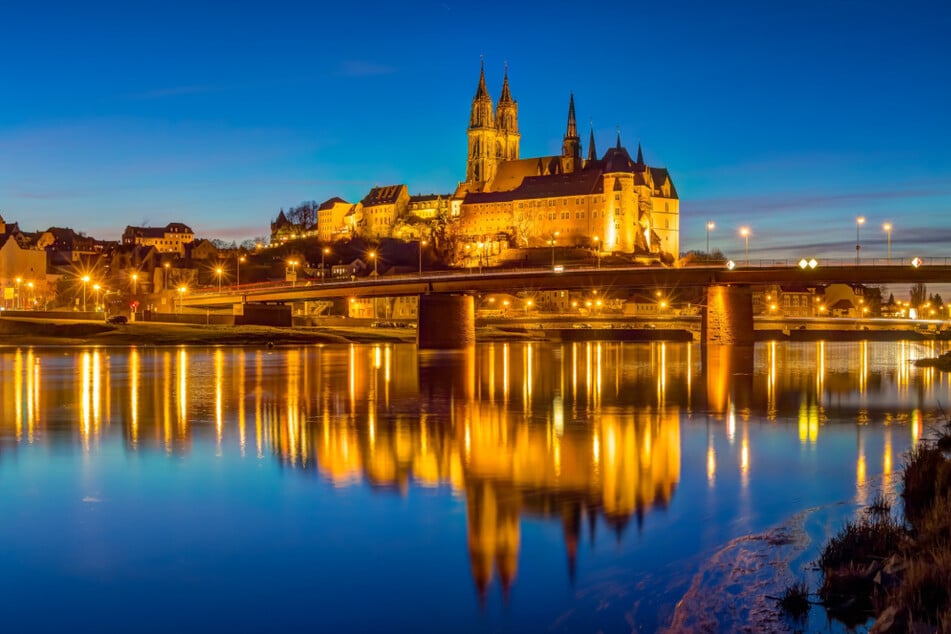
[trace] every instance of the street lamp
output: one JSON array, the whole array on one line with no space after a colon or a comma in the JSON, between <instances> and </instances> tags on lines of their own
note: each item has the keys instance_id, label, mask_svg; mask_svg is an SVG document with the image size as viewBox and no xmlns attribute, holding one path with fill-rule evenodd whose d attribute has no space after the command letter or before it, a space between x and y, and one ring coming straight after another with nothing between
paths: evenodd
<instances>
[{"instance_id":1,"label":"street lamp","mask_svg":"<svg viewBox=\"0 0 951 634\"><path fill-rule=\"evenodd\" d=\"M554 268L555 262L555 250L556 240L560 233L559 231L555 231L552 238L550 242L552 249L552 265Z\"/></svg>"},{"instance_id":2,"label":"street lamp","mask_svg":"<svg viewBox=\"0 0 951 634\"><path fill-rule=\"evenodd\" d=\"M34 283L31 281L27 283L27 286L30 290L30 304L31 310L35 309Z\"/></svg>"},{"instance_id":3,"label":"street lamp","mask_svg":"<svg viewBox=\"0 0 951 634\"><path fill-rule=\"evenodd\" d=\"M164 275L163 292L168 290L168 279L170 263L166 261L163 263L164 271Z\"/></svg>"},{"instance_id":4,"label":"street lamp","mask_svg":"<svg viewBox=\"0 0 951 634\"><path fill-rule=\"evenodd\" d=\"M187 287L183 286L179 286L177 290L179 294L179 313L182 313L183 309L183 301L184 295L187 291Z\"/></svg>"},{"instance_id":5,"label":"street lamp","mask_svg":"<svg viewBox=\"0 0 951 634\"><path fill-rule=\"evenodd\" d=\"M131 277L133 289L132 293L134 297L137 293L137 284L138 274L136 273L132 273L130 277Z\"/></svg>"},{"instance_id":6,"label":"street lamp","mask_svg":"<svg viewBox=\"0 0 951 634\"><path fill-rule=\"evenodd\" d=\"M296 259L287 260L287 264L291 267L291 276L292 286L296 284L296 268L295 268L298 263Z\"/></svg>"},{"instance_id":7,"label":"street lamp","mask_svg":"<svg viewBox=\"0 0 951 634\"><path fill-rule=\"evenodd\" d=\"M856 265L860 264L860 251L861 247L860 242L860 228L865 222L866 218L860 215L856 217Z\"/></svg>"},{"instance_id":8,"label":"street lamp","mask_svg":"<svg viewBox=\"0 0 951 634\"><path fill-rule=\"evenodd\" d=\"M240 264L245 261L245 256L239 255L236 259L236 286L240 287Z\"/></svg>"},{"instance_id":9,"label":"street lamp","mask_svg":"<svg viewBox=\"0 0 951 634\"><path fill-rule=\"evenodd\" d=\"M893 226L890 222L883 223L883 229L887 235L887 261L890 265L891 253L891 234Z\"/></svg>"},{"instance_id":10,"label":"street lamp","mask_svg":"<svg viewBox=\"0 0 951 634\"><path fill-rule=\"evenodd\" d=\"M710 252L710 232L715 229L715 224L712 220L708 220L706 224L706 252L709 256Z\"/></svg>"},{"instance_id":11,"label":"street lamp","mask_svg":"<svg viewBox=\"0 0 951 634\"><path fill-rule=\"evenodd\" d=\"M81 278L83 283L83 312L86 312L87 308L86 301L86 288L90 280L90 276L86 275Z\"/></svg>"},{"instance_id":12,"label":"street lamp","mask_svg":"<svg viewBox=\"0 0 951 634\"><path fill-rule=\"evenodd\" d=\"M419 269L418 267L419 274L421 277L422 269L422 253L423 249L427 244L427 240L421 240L418 247Z\"/></svg>"},{"instance_id":13,"label":"street lamp","mask_svg":"<svg viewBox=\"0 0 951 634\"><path fill-rule=\"evenodd\" d=\"M16 309L19 309L21 305L20 292L20 286L22 281L22 277L15 277L16 289L16 298L15 305Z\"/></svg>"},{"instance_id":14,"label":"street lamp","mask_svg":"<svg viewBox=\"0 0 951 634\"><path fill-rule=\"evenodd\" d=\"M373 261L374 269L373 274L374 272L374 276L378 276L377 259L377 255L375 251L371 251L368 253L368 257Z\"/></svg>"},{"instance_id":15,"label":"street lamp","mask_svg":"<svg viewBox=\"0 0 951 634\"><path fill-rule=\"evenodd\" d=\"M478 259L478 264L480 275L481 273L483 259L484 247L484 243L480 241L477 243L478 251L477 255Z\"/></svg>"},{"instance_id":16,"label":"street lamp","mask_svg":"<svg viewBox=\"0 0 951 634\"><path fill-rule=\"evenodd\" d=\"M326 277L325 260L326 255L330 254L330 249L327 247L323 247L321 254L321 281L324 281Z\"/></svg>"},{"instance_id":17,"label":"street lamp","mask_svg":"<svg viewBox=\"0 0 951 634\"><path fill-rule=\"evenodd\" d=\"M600 269L600 239L598 236L594 236L593 241L594 239L596 249L597 259L597 268Z\"/></svg>"},{"instance_id":18,"label":"street lamp","mask_svg":"<svg viewBox=\"0 0 951 634\"><path fill-rule=\"evenodd\" d=\"M95 293L95 311L98 312L99 308L99 294L100 286L98 283L93 285L93 289Z\"/></svg>"},{"instance_id":19,"label":"street lamp","mask_svg":"<svg viewBox=\"0 0 951 634\"><path fill-rule=\"evenodd\" d=\"M745 262L746 266L749 266L749 238L751 233L749 228L744 226L740 228L739 232L741 236L745 238Z\"/></svg>"},{"instance_id":20,"label":"street lamp","mask_svg":"<svg viewBox=\"0 0 951 634\"><path fill-rule=\"evenodd\" d=\"M223 271L222 267L218 266L215 270L218 280L218 292L220 295L221 291L221 279Z\"/></svg>"}]
</instances>

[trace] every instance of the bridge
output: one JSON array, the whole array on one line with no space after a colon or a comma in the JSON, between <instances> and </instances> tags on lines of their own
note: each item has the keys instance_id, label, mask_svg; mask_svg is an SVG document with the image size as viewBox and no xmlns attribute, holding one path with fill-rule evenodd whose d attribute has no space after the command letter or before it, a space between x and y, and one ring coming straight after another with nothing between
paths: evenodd
<instances>
[{"instance_id":1,"label":"bridge","mask_svg":"<svg viewBox=\"0 0 951 634\"><path fill-rule=\"evenodd\" d=\"M181 305L196 308L221 308L247 304L284 304L327 299L416 296L420 298L418 314L418 341L422 347L455 348L474 342L474 295L499 292L509 293L560 290L609 289L653 289L706 288L706 296L702 315L701 338L702 343L752 344L753 323L751 287L756 285L789 284L816 286L836 283L857 284L931 284L951 283L951 263L914 266L906 264L818 266L814 268L799 265L739 267L713 266L692 266L677 268L643 266L524 269L486 269L479 271L448 271L336 281L290 284L286 283L191 293L180 298Z\"/></svg>"}]
</instances>

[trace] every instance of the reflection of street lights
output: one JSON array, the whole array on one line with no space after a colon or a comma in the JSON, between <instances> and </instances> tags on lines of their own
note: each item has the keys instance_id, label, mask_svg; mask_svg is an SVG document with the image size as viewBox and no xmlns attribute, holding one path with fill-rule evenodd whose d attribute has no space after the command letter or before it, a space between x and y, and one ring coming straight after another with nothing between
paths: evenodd
<instances>
[{"instance_id":1,"label":"reflection of street lights","mask_svg":"<svg viewBox=\"0 0 951 634\"><path fill-rule=\"evenodd\" d=\"M710 232L715 229L715 224L712 220L708 220L706 224L706 252L709 256L710 252Z\"/></svg>"},{"instance_id":2,"label":"reflection of street lights","mask_svg":"<svg viewBox=\"0 0 951 634\"><path fill-rule=\"evenodd\" d=\"M892 225L889 221L883 224L883 229L887 235L887 261L890 265L891 253L891 239Z\"/></svg>"},{"instance_id":3,"label":"reflection of street lights","mask_svg":"<svg viewBox=\"0 0 951 634\"><path fill-rule=\"evenodd\" d=\"M741 227L739 231L740 235L745 238L745 254L746 266L749 266L749 243L750 229L747 227Z\"/></svg>"},{"instance_id":4,"label":"reflection of street lights","mask_svg":"<svg viewBox=\"0 0 951 634\"><path fill-rule=\"evenodd\" d=\"M221 291L221 279L223 271L222 267L218 266L215 270L216 275L218 279L218 292L220 295Z\"/></svg>"},{"instance_id":5,"label":"reflection of street lights","mask_svg":"<svg viewBox=\"0 0 951 634\"><path fill-rule=\"evenodd\" d=\"M419 266L418 270L420 276L422 272L422 253L423 249L427 244L427 240L421 240L419 243L418 250Z\"/></svg>"},{"instance_id":6,"label":"reflection of street lights","mask_svg":"<svg viewBox=\"0 0 951 634\"><path fill-rule=\"evenodd\" d=\"M87 308L86 301L86 288L90 280L90 276L86 275L81 278L83 283L83 312L86 312Z\"/></svg>"},{"instance_id":7,"label":"reflection of street lights","mask_svg":"<svg viewBox=\"0 0 951 634\"><path fill-rule=\"evenodd\" d=\"M860 264L860 251L861 247L860 242L860 228L865 222L866 218L860 215L856 217L856 265Z\"/></svg>"}]
</instances>

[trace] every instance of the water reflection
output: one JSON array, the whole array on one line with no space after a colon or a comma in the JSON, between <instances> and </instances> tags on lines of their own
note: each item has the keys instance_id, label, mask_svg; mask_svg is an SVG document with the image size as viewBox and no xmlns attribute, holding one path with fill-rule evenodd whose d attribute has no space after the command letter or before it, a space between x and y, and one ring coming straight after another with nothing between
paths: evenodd
<instances>
[{"instance_id":1,"label":"water reflection","mask_svg":"<svg viewBox=\"0 0 951 634\"><path fill-rule=\"evenodd\" d=\"M932 370L913 369L909 360L930 353L917 344L768 344L748 350L680 344L624 344L582 342L565 344L495 343L458 353L420 352L406 345L312 347L286 350L226 349L98 349L59 351L16 350L0 353L2 437L17 444L77 442L92 457L110 432L122 438L127 451L185 454L211 446L217 456L235 455L252 461L273 457L283 469L314 474L338 487L366 486L405 495L413 488L446 488L465 503L468 556L475 585L482 596L495 578L506 593L518 575L522 518L549 518L562 526L569 575L574 576L581 530L602 523L620 536L631 522L642 526L652 509L668 507L681 479L682 425L707 424L705 447L696 467L713 487L724 465L715 440L720 433L737 449L735 466L744 491L759 468L750 435L753 422L791 423L802 448L816 447L830 418L856 420L856 489L864 490L870 466L888 475L898 460L892 445L901 434L915 441L924 433L923 413L938 381L947 392L947 381ZM882 419L888 426L882 453L865 443L863 424ZM896 409L896 393L908 406Z\"/></svg>"}]
</instances>

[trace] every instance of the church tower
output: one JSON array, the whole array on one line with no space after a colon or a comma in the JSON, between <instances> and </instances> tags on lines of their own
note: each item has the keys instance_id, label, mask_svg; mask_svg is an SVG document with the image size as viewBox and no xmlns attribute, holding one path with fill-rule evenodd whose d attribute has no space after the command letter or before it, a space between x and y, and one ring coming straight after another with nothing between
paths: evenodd
<instances>
[{"instance_id":1,"label":"church tower","mask_svg":"<svg viewBox=\"0 0 951 634\"><path fill-rule=\"evenodd\" d=\"M520 133L518 127L518 102L512 99L509 87L506 65L501 95L496 108L497 140L496 156L500 160L517 160L519 156Z\"/></svg>"},{"instance_id":2,"label":"church tower","mask_svg":"<svg viewBox=\"0 0 951 634\"><path fill-rule=\"evenodd\" d=\"M562 157L563 168L565 173L569 173L581 168L581 154L580 139L577 130L573 92L570 97L567 127L563 142Z\"/></svg>"},{"instance_id":3,"label":"church tower","mask_svg":"<svg viewBox=\"0 0 951 634\"><path fill-rule=\"evenodd\" d=\"M468 154L466 178L466 182L473 183L483 183L489 181L495 174L497 148L496 143L496 129L493 113L493 103L486 87L483 62L480 68L480 76L476 94L473 99L468 130Z\"/></svg>"}]
</instances>

